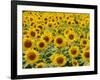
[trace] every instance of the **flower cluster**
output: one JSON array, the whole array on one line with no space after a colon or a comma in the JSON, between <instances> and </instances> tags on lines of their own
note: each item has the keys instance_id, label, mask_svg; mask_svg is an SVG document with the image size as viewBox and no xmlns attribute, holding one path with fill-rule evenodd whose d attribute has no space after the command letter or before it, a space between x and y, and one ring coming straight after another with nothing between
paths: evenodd
<instances>
[{"instance_id":1,"label":"flower cluster","mask_svg":"<svg viewBox=\"0 0 100 80\"><path fill-rule=\"evenodd\" d=\"M89 14L78 13L74 13L56 12L45 12L27 11L23 11L22 16L22 24L23 26L22 35L23 53L23 68L40 68L53 67L57 67L78 66L89 66L90 64L90 30L89 26L90 22L90 18Z\"/></svg>"}]
</instances>

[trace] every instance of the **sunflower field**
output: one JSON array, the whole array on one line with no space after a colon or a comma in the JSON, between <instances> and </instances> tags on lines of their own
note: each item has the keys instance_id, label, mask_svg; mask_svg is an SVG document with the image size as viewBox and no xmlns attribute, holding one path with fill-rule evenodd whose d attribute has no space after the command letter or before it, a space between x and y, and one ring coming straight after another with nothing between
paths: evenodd
<instances>
[{"instance_id":1,"label":"sunflower field","mask_svg":"<svg viewBox=\"0 0 100 80\"><path fill-rule=\"evenodd\" d=\"M85 66L89 66L90 64L90 26L90 15L86 13L76 13L58 12L48 12L30 11L23 11L22 14L22 36L22 49L23 53L21 54L23 55L22 62L23 60L22 65L24 69L31 68L39 68L64 67L74 67Z\"/></svg>"}]
</instances>

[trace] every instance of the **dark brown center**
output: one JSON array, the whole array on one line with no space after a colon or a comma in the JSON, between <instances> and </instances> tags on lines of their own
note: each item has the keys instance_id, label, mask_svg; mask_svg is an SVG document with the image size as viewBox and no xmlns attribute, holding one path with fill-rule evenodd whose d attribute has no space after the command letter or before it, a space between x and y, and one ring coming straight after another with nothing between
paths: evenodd
<instances>
[{"instance_id":1,"label":"dark brown center","mask_svg":"<svg viewBox=\"0 0 100 80\"><path fill-rule=\"evenodd\" d=\"M43 19L46 20L47 20L47 18Z\"/></svg>"},{"instance_id":2,"label":"dark brown center","mask_svg":"<svg viewBox=\"0 0 100 80\"><path fill-rule=\"evenodd\" d=\"M84 39L83 44L87 44L87 41L85 40Z\"/></svg>"},{"instance_id":3,"label":"dark brown center","mask_svg":"<svg viewBox=\"0 0 100 80\"><path fill-rule=\"evenodd\" d=\"M62 44L63 40L61 38L57 38L56 42L59 44Z\"/></svg>"},{"instance_id":4,"label":"dark brown center","mask_svg":"<svg viewBox=\"0 0 100 80\"><path fill-rule=\"evenodd\" d=\"M27 31L26 31L22 33L25 34L23 35L27 34Z\"/></svg>"},{"instance_id":5,"label":"dark brown center","mask_svg":"<svg viewBox=\"0 0 100 80\"><path fill-rule=\"evenodd\" d=\"M31 34L31 36L35 37L35 32L32 31Z\"/></svg>"},{"instance_id":6,"label":"dark brown center","mask_svg":"<svg viewBox=\"0 0 100 80\"><path fill-rule=\"evenodd\" d=\"M76 49L72 49L71 52L74 56L77 52Z\"/></svg>"},{"instance_id":7,"label":"dark brown center","mask_svg":"<svg viewBox=\"0 0 100 80\"><path fill-rule=\"evenodd\" d=\"M52 27L52 24L47 25L50 27Z\"/></svg>"},{"instance_id":8,"label":"dark brown center","mask_svg":"<svg viewBox=\"0 0 100 80\"><path fill-rule=\"evenodd\" d=\"M44 39L47 43L49 41L49 37L47 36L45 36Z\"/></svg>"},{"instance_id":9,"label":"dark brown center","mask_svg":"<svg viewBox=\"0 0 100 80\"><path fill-rule=\"evenodd\" d=\"M81 35L80 38L83 38L85 36Z\"/></svg>"},{"instance_id":10,"label":"dark brown center","mask_svg":"<svg viewBox=\"0 0 100 80\"><path fill-rule=\"evenodd\" d=\"M41 24L40 26L37 27L41 29L42 29L42 28Z\"/></svg>"},{"instance_id":11,"label":"dark brown center","mask_svg":"<svg viewBox=\"0 0 100 80\"><path fill-rule=\"evenodd\" d=\"M90 57L89 52L85 52L84 56L87 58L89 58Z\"/></svg>"},{"instance_id":12,"label":"dark brown center","mask_svg":"<svg viewBox=\"0 0 100 80\"><path fill-rule=\"evenodd\" d=\"M77 62L75 61L72 63L75 65L77 65Z\"/></svg>"},{"instance_id":13,"label":"dark brown center","mask_svg":"<svg viewBox=\"0 0 100 80\"><path fill-rule=\"evenodd\" d=\"M37 33L39 33L39 31L40 30L36 29Z\"/></svg>"},{"instance_id":14,"label":"dark brown center","mask_svg":"<svg viewBox=\"0 0 100 80\"><path fill-rule=\"evenodd\" d=\"M29 55L29 59L32 60L34 60L36 57L37 56L33 53Z\"/></svg>"},{"instance_id":15,"label":"dark brown center","mask_svg":"<svg viewBox=\"0 0 100 80\"><path fill-rule=\"evenodd\" d=\"M44 66L40 65L39 64L38 68L42 68Z\"/></svg>"},{"instance_id":16,"label":"dark brown center","mask_svg":"<svg viewBox=\"0 0 100 80\"><path fill-rule=\"evenodd\" d=\"M62 19L62 17L59 17L59 19Z\"/></svg>"},{"instance_id":17,"label":"dark brown center","mask_svg":"<svg viewBox=\"0 0 100 80\"><path fill-rule=\"evenodd\" d=\"M30 21L33 21L32 17L31 19L30 17Z\"/></svg>"},{"instance_id":18,"label":"dark brown center","mask_svg":"<svg viewBox=\"0 0 100 80\"><path fill-rule=\"evenodd\" d=\"M32 21L31 25L32 27L34 23Z\"/></svg>"},{"instance_id":19,"label":"dark brown center","mask_svg":"<svg viewBox=\"0 0 100 80\"><path fill-rule=\"evenodd\" d=\"M74 39L74 35L72 34L70 34L69 37L71 40Z\"/></svg>"},{"instance_id":20,"label":"dark brown center","mask_svg":"<svg viewBox=\"0 0 100 80\"><path fill-rule=\"evenodd\" d=\"M57 59L57 63L60 64L62 64L64 60L62 57L58 57Z\"/></svg>"},{"instance_id":21,"label":"dark brown center","mask_svg":"<svg viewBox=\"0 0 100 80\"><path fill-rule=\"evenodd\" d=\"M37 36L37 38L40 38L40 36Z\"/></svg>"},{"instance_id":22,"label":"dark brown center","mask_svg":"<svg viewBox=\"0 0 100 80\"><path fill-rule=\"evenodd\" d=\"M45 43L44 45L44 42L41 42L39 45L41 48L44 47Z\"/></svg>"},{"instance_id":23,"label":"dark brown center","mask_svg":"<svg viewBox=\"0 0 100 80\"><path fill-rule=\"evenodd\" d=\"M85 26L83 23L82 26Z\"/></svg>"},{"instance_id":24,"label":"dark brown center","mask_svg":"<svg viewBox=\"0 0 100 80\"><path fill-rule=\"evenodd\" d=\"M77 65L77 62L75 61L72 63L75 65Z\"/></svg>"},{"instance_id":25,"label":"dark brown center","mask_svg":"<svg viewBox=\"0 0 100 80\"><path fill-rule=\"evenodd\" d=\"M28 40L26 42L25 40L24 46L28 48L30 48L32 46L32 42Z\"/></svg>"},{"instance_id":26,"label":"dark brown center","mask_svg":"<svg viewBox=\"0 0 100 80\"><path fill-rule=\"evenodd\" d=\"M70 20L68 23L69 24L71 24Z\"/></svg>"},{"instance_id":27,"label":"dark brown center","mask_svg":"<svg viewBox=\"0 0 100 80\"><path fill-rule=\"evenodd\" d=\"M69 31L66 31L66 33L67 35Z\"/></svg>"}]
</instances>

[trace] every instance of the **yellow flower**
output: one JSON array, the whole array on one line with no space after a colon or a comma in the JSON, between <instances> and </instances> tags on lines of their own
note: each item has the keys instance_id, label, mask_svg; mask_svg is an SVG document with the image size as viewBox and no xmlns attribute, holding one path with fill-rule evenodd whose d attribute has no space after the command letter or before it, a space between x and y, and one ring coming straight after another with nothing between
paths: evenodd
<instances>
[{"instance_id":1,"label":"yellow flower","mask_svg":"<svg viewBox=\"0 0 100 80\"><path fill-rule=\"evenodd\" d=\"M34 48L34 40L33 40L30 38L24 38L23 41L23 49L26 50L30 48Z\"/></svg>"},{"instance_id":2,"label":"yellow flower","mask_svg":"<svg viewBox=\"0 0 100 80\"><path fill-rule=\"evenodd\" d=\"M80 53L79 47L77 46L71 46L69 50L69 55L74 58L76 58Z\"/></svg>"},{"instance_id":3,"label":"yellow flower","mask_svg":"<svg viewBox=\"0 0 100 80\"><path fill-rule=\"evenodd\" d=\"M90 27L90 21L90 17L89 17L85 18L86 25L87 23L89 26L87 27Z\"/></svg>"},{"instance_id":4,"label":"yellow flower","mask_svg":"<svg viewBox=\"0 0 100 80\"><path fill-rule=\"evenodd\" d=\"M41 38L47 43L49 43L53 40L52 35L52 33L48 32L46 33L44 33Z\"/></svg>"},{"instance_id":5,"label":"yellow flower","mask_svg":"<svg viewBox=\"0 0 100 80\"><path fill-rule=\"evenodd\" d=\"M59 21L62 21L64 18L64 13L58 13L55 15Z\"/></svg>"},{"instance_id":6,"label":"yellow flower","mask_svg":"<svg viewBox=\"0 0 100 80\"><path fill-rule=\"evenodd\" d=\"M25 11L22 13L22 19L23 23L24 21L28 21L29 19L29 13Z\"/></svg>"},{"instance_id":7,"label":"yellow flower","mask_svg":"<svg viewBox=\"0 0 100 80\"><path fill-rule=\"evenodd\" d=\"M36 21L34 24L33 21L30 25L30 29L35 29L37 24Z\"/></svg>"},{"instance_id":8,"label":"yellow flower","mask_svg":"<svg viewBox=\"0 0 100 80\"><path fill-rule=\"evenodd\" d=\"M79 25L80 28L85 28L87 25L85 21L81 21Z\"/></svg>"},{"instance_id":9,"label":"yellow flower","mask_svg":"<svg viewBox=\"0 0 100 80\"><path fill-rule=\"evenodd\" d=\"M41 34L37 34L36 38L39 39L41 38Z\"/></svg>"},{"instance_id":10,"label":"yellow flower","mask_svg":"<svg viewBox=\"0 0 100 80\"><path fill-rule=\"evenodd\" d=\"M47 24L47 28L52 28L53 30L54 26L53 22L48 22Z\"/></svg>"},{"instance_id":11,"label":"yellow flower","mask_svg":"<svg viewBox=\"0 0 100 80\"><path fill-rule=\"evenodd\" d=\"M51 17L50 22L55 23L57 20L55 16L54 17L55 14Z\"/></svg>"},{"instance_id":12,"label":"yellow flower","mask_svg":"<svg viewBox=\"0 0 100 80\"><path fill-rule=\"evenodd\" d=\"M44 25L42 24L37 24L37 28L38 28L42 30L44 29Z\"/></svg>"},{"instance_id":13,"label":"yellow flower","mask_svg":"<svg viewBox=\"0 0 100 80\"><path fill-rule=\"evenodd\" d=\"M55 66L59 66L60 67L65 65L67 61L67 58L62 54L53 54L50 58L51 60L53 65Z\"/></svg>"},{"instance_id":14,"label":"yellow flower","mask_svg":"<svg viewBox=\"0 0 100 80\"><path fill-rule=\"evenodd\" d=\"M90 51L88 50L84 50L82 54L82 59L85 61L89 61L90 57Z\"/></svg>"},{"instance_id":15,"label":"yellow flower","mask_svg":"<svg viewBox=\"0 0 100 80\"><path fill-rule=\"evenodd\" d=\"M37 34L36 30L35 29L31 29L30 28L29 33L32 38L36 38Z\"/></svg>"},{"instance_id":16,"label":"yellow flower","mask_svg":"<svg viewBox=\"0 0 100 80\"><path fill-rule=\"evenodd\" d=\"M85 23L85 24L89 24L90 20L90 15L88 14L84 14L82 17L82 21L86 22Z\"/></svg>"},{"instance_id":17,"label":"yellow flower","mask_svg":"<svg viewBox=\"0 0 100 80\"><path fill-rule=\"evenodd\" d=\"M31 38L30 34L28 33L24 35L23 34L23 38Z\"/></svg>"},{"instance_id":18,"label":"yellow flower","mask_svg":"<svg viewBox=\"0 0 100 80\"><path fill-rule=\"evenodd\" d=\"M89 44L87 45L83 47L82 46L82 51L85 51L90 50L90 45Z\"/></svg>"},{"instance_id":19,"label":"yellow flower","mask_svg":"<svg viewBox=\"0 0 100 80\"><path fill-rule=\"evenodd\" d=\"M67 36L68 40L71 42L75 41L76 39L77 41L77 36L75 32L74 31L70 31Z\"/></svg>"},{"instance_id":20,"label":"yellow flower","mask_svg":"<svg viewBox=\"0 0 100 80\"><path fill-rule=\"evenodd\" d=\"M41 29L39 28L34 29L36 30L37 34L41 33Z\"/></svg>"},{"instance_id":21,"label":"yellow flower","mask_svg":"<svg viewBox=\"0 0 100 80\"><path fill-rule=\"evenodd\" d=\"M22 34L23 38L30 38L31 37L28 30L23 30L23 36Z\"/></svg>"},{"instance_id":22,"label":"yellow flower","mask_svg":"<svg viewBox=\"0 0 100 80\"><path fill-rule=\"evenodd\" d=\"M38 63L36 64L36 68L44 68L45 67L45 63L43 62Z\"/></svg>"},{"instance_id":23,"label":"yellow flower","mask_svg":"<svg viewBox=\"0 0 100 80\"><path fill-rule=\"evenodd\" d=\"M75 66L79 66L79 64L77 60L73 59L72 60L72 65Z\"/></svg>"},{"instance_id":24,"label":"yellow flower","mask_svg":"<svg viewBox=\"0 0 100 80\"><path fill-rule=\"evenodd\" d=\"M28 34L28 30L23 30L23 35L24 35Z\"/></svg>"},{"instance_id":25,"label":"yellow flower","mask_svg":"<svg viewBox=\"0 0 100 80\"><path fill-rule=\"evenodd\" d=\"M86 38L85 37L86 35L82 32L80 34L80 39Z\"/></svg>"},{"instance_id":26,"label":"yellow flower","mask_svg":"<svg viewBox=\"0 0 100 80\"><path fill-rule=\"evenodd\" d=\"M61 35L59 35L55 37L54 42L54 43L56 47L61 47L65 46L65 40L63 36Z\"/></svg>"},{"instance_id":27,"label":"yellow flower","mask_svg":"<svg viewBox=\"0 0 100 80\"><path fill-rule=\"evenodd\" d=\"M37 42L37 48L41 50L45 49L47 45L44 40L41 39L41 40Z\"/></svg>"},{"instance_id":28,"label":"yellow flower","mask_svg":"<svg viewBox=\"0 0 100 80\"><path fill-rule=\"evenodd\" d=\"M39 60L39 53L37 51L30 49L28 49L25 53L24 57L27 64L33 64Z\"/></svg>"},{"instance_id":29,"label":"yellow flower","mask_svg":"<svg viewBox=\"0 0 100 80\"><path fill-rule=\"evenodd\" d=\"M33 22L33 25L36 21L35 16L31 15L29 15L29 19L30 25L31 26Z\"/></svg>"},{"instance_id":30,"label":"yellow flower","mask_svg":"<svg viewBox=\"0 0 100 80\"><path fill-rule=\"evenodd\" d=\"M81 39L80 44L83 48L84 47L89 46L90 42L88 39Z\"/></svg>"},{"instance_id":31,"label":"yellow flower","mask_svg":"<svg viewBox=\"0 0 100 80\"><path fill-rule=\"evenodd\" d=\"M68 37L68 34L74 29L70 28L66 28L64 31L64 36L67 37Z\"/></svg>"},{"instance_id":32,"label":"yellow flower","mask_svg":"<svg viewBox=\"0 0 100 80\"><path fill-rule=\"evenodd\" d=\"M68 21L67 19L67 24L71 26L74 25L75 25L75 23L74 19L69 17Z\"/></svg>"}]
</instances>

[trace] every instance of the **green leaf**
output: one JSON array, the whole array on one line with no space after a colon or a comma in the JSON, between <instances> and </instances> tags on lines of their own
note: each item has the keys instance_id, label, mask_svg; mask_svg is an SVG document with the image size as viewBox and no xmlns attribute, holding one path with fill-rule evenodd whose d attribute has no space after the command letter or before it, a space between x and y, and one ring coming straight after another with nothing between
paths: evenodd
<instances>
[{"instance_id":1,"label":"green leaf","mask_svg":"<svg viewBox=\"0 0 100 80\"><path fill-rule=\"evenodd\" d=\"M83 31L86 33L90 32L89 31L89 28L87 27L82 29L84 30Z\"/></svg>"}]
</instances>

